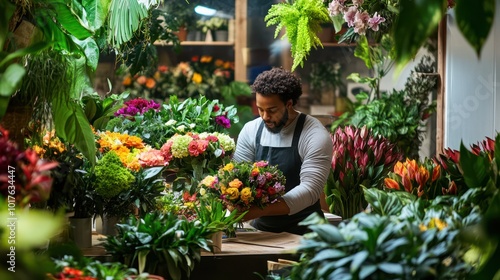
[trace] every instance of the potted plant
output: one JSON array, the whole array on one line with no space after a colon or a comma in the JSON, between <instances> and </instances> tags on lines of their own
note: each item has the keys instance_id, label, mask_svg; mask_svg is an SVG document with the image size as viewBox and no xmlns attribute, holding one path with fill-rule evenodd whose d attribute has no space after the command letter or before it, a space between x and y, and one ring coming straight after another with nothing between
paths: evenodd
<instances>
[{"instance_id":1,"label":"potted plant","mask_svg":"<svg viewBox=\"0 0 500 280\"><path fill-rule=\"evenodd\" d=\"M170 212L164 214L155 211L147 213L139 219L133 216L130 217L123 223L117 225L118 233L116 236L109 236L103 244L107 252L111 254L115 259L130 267L138 269L139 273L146 272L163 276L175 280L179 280L183 277L189 277L196 264L201 258L201 249L209 251L210 241L207 240L209 232L199 221L191 221Z\"/></svg>"},{"instance_id":2,"label":"potted plant","mask_svg":"<svg viewBox=\"0 0 500 280\"><path fill-rule=\"evenodd\" d=\"M217 17L212 17L208 20L207 24L213 32L215 42L216 41L228 41L228 30L229 20L225 18Z\"/></svg>"},{"instance_id":3,"label":"potted plant","mask_svg":"<svg viewBox=\"0 0 500 280\"><path fill-rule=\"evenodd\" d=\"M196 22L198 17L194 10L194 8L199 1L195 0L184 1L184 0L176 1L178 0L165 0L163 3L162 9L166 12L168 17L174 18L177 22L179 28L178 35L180 41L185 41L187 37L188 33L196 30Z\"/></svg>"}]
</instances>

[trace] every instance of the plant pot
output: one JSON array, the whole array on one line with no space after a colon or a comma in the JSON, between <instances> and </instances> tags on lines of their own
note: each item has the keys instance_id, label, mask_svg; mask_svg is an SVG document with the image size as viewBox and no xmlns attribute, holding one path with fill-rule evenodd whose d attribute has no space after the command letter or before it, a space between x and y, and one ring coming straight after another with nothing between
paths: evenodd
<instances>
[{"instance_id":1,"label":"plant pot","mask_svg":"<svg viewBox=\"0 0 500 280\"><path fill-rule=\"evenodd\" d=\"M228 41L228 34L229 34L227 30L216 30L215 33L215 41Z\"/></svg>"},{"instance_id":2,"label":"plant pot","mask_svg":"<svg viewBox=\"0 0 500 280\"><path fill-rule=\"evenodd\" d=\"M110 235L115 235L119 232L117 232L116 224L119 222L120 218L121 217L116 216L112 216L104 215L102 219L102 234L107 236Z\"/></svg>"},{"instance_id":3,"label":"plant pot","mask_svg":"<svg viewBox=\"0 0 500 280\"><path fill-rule=\"evenodd\" d=\"M182 42L187 40L187 36L188 32L186 27L184 26L182 26L180 27L178 32L175 32L175 33L178 37L179 41L181 41Z\"/></svg>"},{"instance_id":4,"label":"plant pot","mask_svg":"<svg viewBox=\"0 0 500 280\"><path fill-rule=\"evenodd\" d=\"M212 243L212 251L213 253L217 253L221 252L222 246L222 239L223 233L222 231L218 231L220 232L213 233L211 237Z\"/></svg>"},{"instance_id":5,"label":"plant pot","mask_svg":"<svg viewBox=\"0 0 500 280\"><path fill-rule=\"evenodd\" d=\"M75 243L78 248L88 248L92 247L92 218L81 218L69 217L69 238Z\"/></svg>"}]
</instances>

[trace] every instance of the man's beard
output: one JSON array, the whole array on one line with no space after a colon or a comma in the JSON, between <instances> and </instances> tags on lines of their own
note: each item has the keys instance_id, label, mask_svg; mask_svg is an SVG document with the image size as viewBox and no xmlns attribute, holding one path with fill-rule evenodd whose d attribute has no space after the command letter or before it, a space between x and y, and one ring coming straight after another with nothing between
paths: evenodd
<instances>
[{"instance_id":1,"label":"man's beard","mask_svg":"<svg viewBox=\"0 0 500 280\"><path fill-rule=\"evenodd\" d=\"M275 134L280 132L288 121L288 110L285 110L285 112L282 117L278 124L274 122L273 123L274 125L271 129L265 122L265 126L268 131Z\"/></svg>"}]
</instances>

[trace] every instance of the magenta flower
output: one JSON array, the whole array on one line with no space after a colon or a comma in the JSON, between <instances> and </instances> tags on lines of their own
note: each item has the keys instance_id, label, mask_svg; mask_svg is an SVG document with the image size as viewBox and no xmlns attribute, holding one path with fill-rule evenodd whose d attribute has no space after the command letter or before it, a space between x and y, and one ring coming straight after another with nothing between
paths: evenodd
<instances>
[{"instance_id":1,"label":"magenta flower","mask_svg":"<svg viewBox=\"0 0 500 280\"><path fill-rule=\"evenodd\" d=\"M225 116L221 115L222 116L216 116L215 118L215 122L219 125L225 128L230 128L231 124L229 119Z\"/></svg>"},{"instance_id":2,"label":"magenta flower","mask_svg":"<svg viewBox=\"0 0 500 280\"><path fill-rule=\"evenodd\" d=\"M115 116L130 116L132 117L137 115L138 114L142 115L143 114L151 109L157 111L160 109L161 105L157 103L153 100L146 100L141 98L138 98L131 100L124 103L124 107L115 112Z\"/></svg>"}]
</instances>

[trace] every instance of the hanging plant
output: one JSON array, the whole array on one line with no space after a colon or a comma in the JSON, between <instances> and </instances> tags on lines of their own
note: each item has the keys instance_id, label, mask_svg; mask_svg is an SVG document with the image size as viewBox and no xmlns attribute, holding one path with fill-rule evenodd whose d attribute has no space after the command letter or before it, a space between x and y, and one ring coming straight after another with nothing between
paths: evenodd
<instances>
[{"instance_id":1,"label":"hanging plant","mask_svg":"<svg viewBox=\"0 0 500 280\"><path fill-rule=\"evenodd\" d=\"M271 6L265 18L266 26L277 25L274 37L275 39L283 28L287 29L281 39L287 37L291 45L291 55L293 59L292 71L298 66L302 66L312 47L316 48L319 46L324 47L317 35L322 29L321 24L332 22L331 21L328 11L322 0L287 0L286 2L275 4Z\"/></svg>"}]
</instances>

